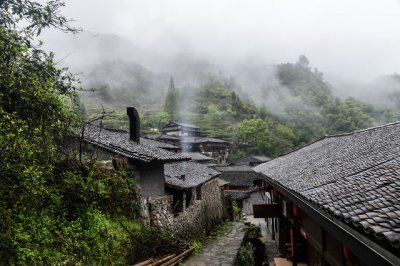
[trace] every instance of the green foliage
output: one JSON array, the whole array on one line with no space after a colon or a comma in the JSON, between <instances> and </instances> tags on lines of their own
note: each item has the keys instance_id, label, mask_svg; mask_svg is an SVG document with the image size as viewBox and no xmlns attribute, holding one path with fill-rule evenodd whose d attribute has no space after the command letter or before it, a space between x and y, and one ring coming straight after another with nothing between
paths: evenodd
<instances>
[{"instance_id":1,"label":"green foliage","mask_svg":"<svg viewBox=\"0 0 400 266\"><path fill-rule=\"evenodd\" d=\"M192 255L196 255L201 253L203 248L203 244L201 242L197 241L194 241L190 243L190 247L193 248L191 255L192 253Z\"/></svg>"},{"instance_id":2,"label":"green foliage","mask_svg":"<svg viewBox=\"0 0 400 266\"><path fill-rule=\"evenodd\" d=\"M232 222L223 222L214 228L210 231L208 236L204 239L200 240L204 244L208 243L216 239L224 236L232 230L233 224Z\"/></svg>"},{"instance_id":3,"label":"green foliage","mask_svg":"<svg viewBox=\"0 0 400 266\"><path fill-rule=\"evenodd\" d=\"M270 134L269 127L268 123L260 119L252 119L248 120L246 119L238 124L237 129L237 136L240 141L253 147L253 151L258 154L262 154L264 152L268 150L270 144L268 140L269 140Z\"/></svg>"},{"instance_id":4,"label":"green foliage","mask_svg":"<svg viewBox=\"0 0 400 266\"><path fill-rule=\"evenodd\" d=\"M236 216L240 214L241 210L236 200L233 200L232 203L232 209L234 216Z\"/></svg>"},{"instance_id":5,"label":"green foliage","mask_svg":"<svg viewBox=\"0 0 400 266\"><path fill-rule=\"evenodd\" d=\"M260 239L261 235L261 231L259 227L251 225L246 229L246 232L236 258L235 261L235 265L257 265L255 266L263 265L263 261L265 260L265 247L264 243Z\"/></svg>"},{"instance_id":6,"label":"green foliage","mask_svg":"<svg viewBox=\"0 0 400 266\"><path fill-rule=\"evenodd\" d=\"M32 44L33 36L39 33L42 28L52 26L65 31L77 31L68 26L67 20L59 14L58 8L63 5L60 1L51 1L44 6L32 1L24 0L1 1L0 20L0 91L0 265L55 265L59 264L76 265L107 264L126 265L154 251L148 248L153 245L155 239L162 239L161 244L165 246L170 236L160 232L152 231L135 221L138 211L135 187L132 176L125 172L111 172L99 167L93 162L78 162L63 149L63 145L72 134L71 129L78 125L84 115L84 110L76 93L78 82L67 70L57 68L52 54L47 54L36 45ZM18 24L23 19L24 25Z\"/></svg>"},{"instance_id":7,"label":"green foliage","mask_svg":"<svg viewBox=\"0 0 400 266\"><path fill-rule=\"evenodd\" d=\"M222 138L233 144L230 160L252 154L264 155L274 157L288 152L295 148L320 138L326 135L347 132L398 120L398 116L388 109L376 107L351 98L347 99L339 99L334 96L330 85L324 81L323 74L316 69L312 69L309 60L304 56L300 56L298 62L278 65L276 71L279 82L282 86L273 90L278 96L279 113L274 110L276 106L262 105L258 106L245 98L238 95L234 90L235 82L230 80L222 81L211 77L202 87L184 87L176 90L172 81L165 101L164 112L158 103L158 107L142 106L140 99L141 125L142 133L151 133L158 132L173 116L176 121L192 123L201 128L203 132L209 136ZM114 107L123 111L116 111L113 116L105 119L104 124L110 127L127 128L127 120L125 112L126 105ZM110 104L121 101L115 98L115 90L109 89L111 99ZM91 108L87 112L98 115L103 110ZM142 95L139 99L150 98Z\"/></svg>"},{"instance_id":8,"label":"green foliage","mask_svg":"<svg viewBox=\"0 0 400 266\"><path fill-rule=\"evenodd\" d=\"M245 243L247 244L242 244L239 249L236 257L234 265L239 266L251 266L255 265L255 263L253 255L254 251L254 247L250 244L252 243Z\"/></svg>"},{"instance_id":9,"label":"green foliage","mask_svg":"<svg viewBox=\"0 0 400 266\"><path fill-rule=\"evenodd\" d=\"M170 118L170 121L177 121L179 116L179 101L178 103L179 91L175 88L172 76L170 80L170 85L166 96L164 108L164 112L168 113Z\"/></svg>"},{"instance_id":10,"label":"green foliage","mask_svg":"<svg viewBox=\"0 0 400 266\"><path fill-rule=\"evenodd\" d=\"M305 56L301 56L296 64L282 64L277 66L277 75L280 81L289 91L289 95L282 95L282 101L285 106L285 114L281 114L283 120L293 125L297 137L294 142L295 146L303 145L319 138L327 134L332 134L348 132L380 124L394 121L398 119L396 115L388 109L376 107L351 98L342 100L333 96L330 85L323 80L322 74L316 70L312 71L308 60Z\"/></svg>"},{"instance_id":11,"label":"green foliage","mask_svg":"<svg viewBox=\"0 0 400 266\"><path fill-rule=\"evenodd\" d=\"M238 159L245 157L248 154L243 150L241 149L237 149L236 151L228 155L227 161L230 162L232 162Z\"/></svg>"},{"instance_id":12,"label":"green foliage","mask_svg":"<svg viewBox=\"0 0 400 266\"><path fill-rule=\"evenodd\" d=\"M221 237L225 235L232 229L233 223L229 222L225 222L220 225L215 229L216 233L217 238L218 237Z\"/></svg>"},{"instance_id":13,"label":"green foliage","mask_svg":"<svg viewBox=\"0 0 400 266\"><path fill-rule=\"evenodd\" d=\"M294 148L297 138L294 129L290 125L284 124L278 122L274 122L270 127L270 131L269 144L268 150L265 150L262 154L271 156L280 155L286 153L290 151Z\"/></svg>"},{"instance_id":14,"label":"green foliage","mask_svg":"<svg viewBox=\"0 0 400 266\"><path fill-rule=\"evenodd\" d=\"M238 142L245 146L247 154L255 154L272 156L282 154L291 150L294 146L296 140L296 136L291 126L280 123L272 120L266 121L259 119L251 119L249 120L245 119L237 125L237 134ZM244 157L245 153L243 151L239 151L232 157L230 159L237 157Z\"/></svg>"},{"instance_id":15,"label":"green foliage","mask_svg":"<svg viewBox=\"0 0 400 266\"><path fill-rule=\"evenodd\" d=\"M215 80L211 80L201 88L188 88L180 91L180 101L182 102L180 111L182 120L190 121L198 126L210 136L225 138L230 139L233 134L234 126L242 120L246 118L250 119L257 116L259 110L257 108L252 102L243 100L227 85Z\"/></svg>"}]
</instances>

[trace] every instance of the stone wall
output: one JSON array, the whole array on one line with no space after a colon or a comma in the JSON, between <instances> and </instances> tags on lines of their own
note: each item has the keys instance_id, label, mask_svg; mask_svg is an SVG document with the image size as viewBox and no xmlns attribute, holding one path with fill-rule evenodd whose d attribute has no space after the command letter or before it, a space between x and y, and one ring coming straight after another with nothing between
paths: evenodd
<instances>
[{"instance_id":1,"label":"stone wall","mask_svg":"<svg viewBox=\"0 0 400 266\"><path fill-rule=\"evenodd\" d=\"M220 190L217 179L209 181L201 186L201 193L199 193L200 199L197 198L198 195L195 187L192 190L192 199L188 207L184 208L184 210L176 214L173 214L172 209L172 196L159 197L148 200L150 217L150 224L155 227L170 230L180 236L187 238L191 238L202 235L204 232L209 230L217 224L221 222L223 215L223 206L221 190Z\"/></svg>"},{"instance_id":2,"label":"stone wall","mask_svg":"<svg viewBox=\"0 0 400 266\"><path fill-rule=\"evenodd\" d=\"M136 166L135 179L140 187L143 197L156 196L161 196L165 195L164 169L164 164L159 162L152 163L148 163Z\"/></svg>"}]
</instances>

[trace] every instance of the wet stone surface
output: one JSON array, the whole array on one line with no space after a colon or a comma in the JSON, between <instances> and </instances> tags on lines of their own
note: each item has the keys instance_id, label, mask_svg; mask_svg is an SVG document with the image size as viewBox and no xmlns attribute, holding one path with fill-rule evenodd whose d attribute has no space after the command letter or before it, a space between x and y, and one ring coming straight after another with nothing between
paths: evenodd
<instances>
[{"instance_id":1,"label":"wet stone surface","mask_svg":"<svg viewBox=\"0 0 400 266\"><path fill-rule=\"evenodd\" d=\"M211 243L204 247L202 253L200 254L189 257L188 259L184 261L184 265L189 266L203 266L207 265L224 266L229 266L234 264L235 258L245 233L244 230L244 225L240 223L235 223L230 231L226 235L219 238L215 240Z\"/></svg>"}]
</instances>

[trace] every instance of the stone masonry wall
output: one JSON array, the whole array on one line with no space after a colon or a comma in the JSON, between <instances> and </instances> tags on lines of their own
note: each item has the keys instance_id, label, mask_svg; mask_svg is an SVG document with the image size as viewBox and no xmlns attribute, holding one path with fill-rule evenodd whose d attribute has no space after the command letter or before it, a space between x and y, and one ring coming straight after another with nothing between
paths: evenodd
<instances>
[{"instance_id":1,"label":"stone masonry wall","mask_svg":"<svg viewBox=\"0 0 400 266\"><path fill-rule=\"evenodd\" d=\"M193 188L192 193L193 197L190 205L181 212L176 215L172 214L172 196L157 197L149 200L150 224L156 227L170 230L180 236L186 238L191 238L202 235L205 231L210 229L215 225L221 222L223 215L223 206L221 192L217 179L214 179L201 186L201 198L197 200L196 188Z\"/></svg>"}]
</instances>

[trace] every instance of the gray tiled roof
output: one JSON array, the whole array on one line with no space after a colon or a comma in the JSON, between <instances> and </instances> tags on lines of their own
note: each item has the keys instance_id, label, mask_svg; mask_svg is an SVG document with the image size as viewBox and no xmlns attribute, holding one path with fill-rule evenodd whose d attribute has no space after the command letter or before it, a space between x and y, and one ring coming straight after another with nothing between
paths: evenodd
<instances>
[{"instance_id":1,"label":"gray tiled roof","mask_svg":"<svg viewBox=\"0 0 400 266\"><path fill-rule=\"evenodd\" d=\"M185 123L175 122L175 124L176 124L183 127L186 127L199 128L195 126L196 125Z\"/></svg>"},{"instance_id":2,"label":"gray tiled roof","mask_svg":"<svg viewBox=\"0 0 400 266\"><path fill-rule=\"evenodd\" d=\"M254 171L253 168L247 165L231 165L229 166L220 166L216 167L217 170L222 172L235 171L249 171L253 172Z\"/></svg>"},{"instance_id":3,"label":"gray tiled roof","mask_svg":"<svg viewBox=\"0 0 400 266\"><path fill-rule=\"evenodd\" d=\"M196 141L196 143L227 143L227 142L221 139L210 137L201 137L203 138L198 138Z\"/></svg>"},{"instance_id":4,"label":"gray tiled roof","mask_svg":"<svg viewBox=\"0 0 400 266\"><path fill-rule=\"evenodd\" d=\"M100 127L92 125L85 125L84 140L92 144L115 153L137 160L145 162L158 161L176 161L189 160L190 158L184 155L170 152L145 143L141 143L139 144L129 139L129 133L117 130L101 129Z\"/></svg>"},{"instance_id":5,"label":"gray tiled roof","mask_svg":"<svg viewBox=\"0 0 400 266\"><path fill-rule=\"evenodd\" d=\"M141 144L144 144L159 148L164 149L179 149L179 147L175 145L159 141L151 139L141 138L140 141Z\"/></svg>"},{"instance_id":6,"label":"gray tiled roof","mask_svg":"<svg viewBox=\"0 0 400 266\"><path fill-rule=\"evenodd\" d=\"M251 167L244 165L239 166L217 167L216 166L216 170L221 171L221 173L219 177L224 180L229 182L232 186L238 186L249 187L253 185L253 181L259 179L263 179L263 178L260 174L255 172Z\"/></svg>"},{"instance_id":7,"label":"gray tiled roof","mask_svg":"<svg viewBox=\"0 0 400 266\"><path fill-rule=\"evenodd\" d=\"M254 167L255 171L260 172L311 202L317 205L322 209L347 222L352 226L363 228L366 233L371 233L380 239L384 239L394 246L400 248L400 123L395 123L359 131L352 133L326 137L309 145L266 163Z\"/></svg>"},{"instance_id":8,"label":"gray tiled roof","mask_svg":"<svg viewBox=\"0 0 400 266\"><path fill-rule=\"evenodd\" d=\"M224 192L224 196L230 198L234 200L242 200L246 198L250 197L249 193L248 193L245 191L239 191L231 190L229 191L225 190Z\"/></svg>"},{"instance_id":9,"label":"gray tiled roof","mask_svg":"<svg viewBox=\"0 0 400 266\"><path fill-rule=\"evenodd\" d=\"M228 144L227 142L221 139L209 137L201 137L185 136L181 136L180 139L182 143L219 143Z\"/></svg>"},{"instance_id":10,"label":"gray tiled roof","mask_svg":"<svg viewBox=\"0 0 400 266\"><path fill-rule=\"evenodd\" d=\"M241 200L250 197L250 194L258 191L257 187L255 187L253 186L244 191L232 190L224 190L224 196L227 197L232 198L230 199Z\"/></svg>"},{"instance_id":11,"label":"gray tiled roof","mask_svg":"<svg viewBox=\"0 0 400 266\"><path fill-rule=\"evenodd\" d=\"M165 129L172 126L172 127L176 126L183 127L192 128L199 129L199 128L192 124L184 123L170 121L168 124L163 127L163 129Z\"/></svg>"},{"instance_id":12,"label":"gray tiled roof","mask_svg":"<svg viewBox=\"0 0 400 266\"><path fill-rule=\"evenodd\" d=\"M169 135L160 133L156 133L158 134L147 134L143 136L143 137L147 139L160 140L165 140L178 141L179 143L179 139L180 138Z\"/></svg>"},{"instance_id":13,"label":"gray tiled roof","mask_svg":"<svg viewBox=\"0 0 400 266\"><path fill-rule=\"evenodd\" d=\"M212 158L202 154L203 153L195 152L182 152L182 154L189 156L192 160L197 161L209 161L213 160Z\"/></svg>"},{"instance_id":14,"label":"gray tiled roof","mask_svg":"<svg viewBox=\"0 0 400 266\"><path fill-rule=\"evenodd\" d=\"M240 165L247 164L247 165L251 163L257 163L266 162L272 160L268 157L264 156L261 156L252 155L242 158L240 158L232 162L232 164L236 165Z\"/></svg>"},{"instance_id":15,"label":"gray tiled roof","mask_svg":"<svg viewBox=\"0 0 400 266\"><path fill-rule=\"evenodd\" d=\"M220 173L204 165L194 162L177 162L175 163L168 163L164 165L165 181L166 184L174 187L183 188L188 188L195 187L206 182L215 177Z\"/></svg>"}]
</instances>

